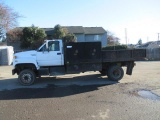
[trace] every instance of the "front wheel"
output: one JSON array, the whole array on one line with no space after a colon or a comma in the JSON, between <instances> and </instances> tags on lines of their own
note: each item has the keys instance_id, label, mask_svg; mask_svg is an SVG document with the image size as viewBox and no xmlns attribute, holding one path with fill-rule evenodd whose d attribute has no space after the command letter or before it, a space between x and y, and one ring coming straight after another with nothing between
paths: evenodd
<instances>
[{"instance_id":1,"label":"front wheel","mask_svg":"<svg viewBox=\"0 0 160 120\"><path fill-rule=\"evenodd\" d=\"M116 65L112 66L110 66L108 70L108 78L114 81L118 81L122 79L124 75L124 71L123 70L120 66Z\"/></svg>"},{"instance_id":2,"label":"front wheel","mask_svg":"<svg viewBox=\"0 0 160 120\"><path fill-rule=\"evenodd\" d=\"M32 70L28 69L24 69L26 70L22 70L19 75L18 78L19 83L23 85L28 86L34 83L35 79L36 79L36 75L35 74Z\"/></svg>"}]
</instances>

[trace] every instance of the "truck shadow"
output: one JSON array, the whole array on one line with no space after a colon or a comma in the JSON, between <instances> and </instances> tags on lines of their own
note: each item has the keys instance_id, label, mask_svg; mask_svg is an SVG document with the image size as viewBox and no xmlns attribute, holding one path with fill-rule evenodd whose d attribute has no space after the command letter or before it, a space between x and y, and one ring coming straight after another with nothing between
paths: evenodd
<instances>
[{"instance_id":1,"label":"truck shadow","mask_svg":"<svg viewBox=\"0 0 160 120\"><path fill-rule=\"evenodd\" d=\"M37 80L34 85L30 86L23 86L18 83L17 79L10 79L0 80L0 86L3 86L3 90L1 87L0 92L0 100L6 100L25 99L32 99L45 98L49 98L64 97L78 94L83 93L99 90L99 87L115 84L118 82L112 81L111 81L107 78L102 78L101 75L97 74L95 75L76 76L50 77L44 77Z\"/></svg>"}]
</instances>

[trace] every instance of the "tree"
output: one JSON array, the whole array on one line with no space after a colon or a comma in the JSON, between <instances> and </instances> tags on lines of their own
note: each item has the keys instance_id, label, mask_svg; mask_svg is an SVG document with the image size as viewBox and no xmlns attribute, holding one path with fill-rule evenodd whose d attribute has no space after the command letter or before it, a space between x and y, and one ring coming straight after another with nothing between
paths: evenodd
<instances>
[{"instance_id":1,"label":"tree","mask_svg":"<svg viewBox=\"0 0 160 120\"><path fill-rule=\"evenodd\" d=\"M65 32L63 28L62 28L59 24L55 26L53 30L53 38L56 39L61 39L65 36Z\"/></svg>"},{"instance_id":2,"label":"tree","mask_svg":"<svg viewBox=\"0 0 160 120\"><path fill-rule=\"evenodd\" d=\"M143 40L139 39L137 44L140 45L142 45L142 41Z\"/></svg>"},{"instance_id":3,"label":"tree","mask_svg":"<svg viewBox=\"0 0 160 120\"><path fill-rule=\"evenodd\" d=\"M9 31L11 29L17 25L17 19L20 17L19 14L9 7L4 4L0 3L0 35L1 37L5 36L5 33Z\"/></svg>"},{"instance_id":4,"label":"tree","mask_svg":"<svg viewBox=\"0 0 160 120\"><path fill-rule=\"evenodd\" d=\"M22 28L16 28L9 30L6 35L7 35L7 41L9 42L13 42L20 41L20 39L23 33L22 32Z\"/></svg>"},{"instance_id":5,"label":"tree","mask_svg":"<svg viewBox=\"0 0 160 120\"><path fill-rule=\"evenodd\" d=\"M45 32L44 30L37 27L25 27L22 32L23 33L20 40L21 42L21 48L28 49L36 49L38 46L42 44L46 36Z\"/></svg>"},{"instance_id":6,"label":"tree","mask_svg":"<svg viewBox=\"0 0 160 120\"><path fill-rule=\"evenodd\" d=\"M77 42L76 36L75 35L71 33L67 33L65 37L63 39L64 42Z\"/></svg>"},{"instance_id":7,"label":"tree","mask_svg":"<svg viewBox=\"0 0 160 120\"><path fill-rule=\"evenodd\" d=\"M76 37L73 33L69 33L67 29L66 28L62 28L58 23L57 25L55 25L53 32L53 39L62 39L64 43L65 42L77 42Z\"/></svg>"},{"instance_id":8,"label":"tree","mask_svg":"<svg viewBox=\"0 0 160 120\"><path fill-rule=\"evenodd\" d=\"M118 37L114 36L114 34L109 31L107 31L107 41L109 46L120 45L120 42L119 44L120 39Z\"/></svg>"}]
</instances>

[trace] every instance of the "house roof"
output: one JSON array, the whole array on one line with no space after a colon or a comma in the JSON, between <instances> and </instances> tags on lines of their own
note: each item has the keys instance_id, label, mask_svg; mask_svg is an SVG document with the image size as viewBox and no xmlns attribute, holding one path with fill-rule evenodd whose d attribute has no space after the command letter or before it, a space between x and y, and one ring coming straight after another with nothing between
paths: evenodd
<instances>
[{"instance_id":1,"label":"house roof","mask_svg":"<svg viewBox=\"0 0 160 120\"><path fill-rule=\"evenodd\" d=\"M84 33L84 30L82 26L64 26L62 27L67 29L69 33L80 34Z\"/></svg>"},{"instance_id":2,"label":"house roof","mask_svg":"<svg viewBox=\"0 0 160 120\"><path fill-rule=\"evenodd\" d=\"M67 29L69 33L78 34L103 34L107 32L101 27L90 27L76 26L62 26L62 28L66 28ZM47 35L52 35L53 33L53 28L43 28L45 31Z\"/></svg>"},{"instance_id":3,"label":"house roof","mask_svg":"<svg viewBox=\"0 0 160 120\"><path fill-rule=\"evenodd\" d=\"M101 27L84 27L84 30L85 34L103 34L107 32Z\"/></svg>"},{"instance_id":4,"label":"house roof","mask_svg":"<svg viewBox=\"0 0 160 120\"><path fill-rule=\"evenodd\" d=\"M160 41L152 41L145 43L137 47L140 48L154 48L159 47L160 43Z\"/></svg>"},{"instance_id":5,"label":"house roof","mask_svg":"<svg viewBox=\"0 0 160 120\"><path fill-rule=\"evenodd\" d=\"M45 33L48 35L53 35L53 29L55 28L41 28L44 29Z\"/></svg>"}]
</instances>

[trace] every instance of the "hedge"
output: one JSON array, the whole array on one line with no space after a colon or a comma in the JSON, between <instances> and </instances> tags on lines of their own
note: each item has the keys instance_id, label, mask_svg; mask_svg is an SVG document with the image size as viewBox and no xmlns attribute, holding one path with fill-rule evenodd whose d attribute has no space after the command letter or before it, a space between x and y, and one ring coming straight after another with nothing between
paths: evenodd
<instances>
[{"instance_id":1,"label":"hedge","mask_svg":"<svg viewBox=\"0 0 160 120\"><path fill-rule=\"evenodd\" d=\"M127 46L125 45L119 45L115 46L107 46L102 48L102 50L120 50L127 49Z\"/></svg>"}]
</instances>

